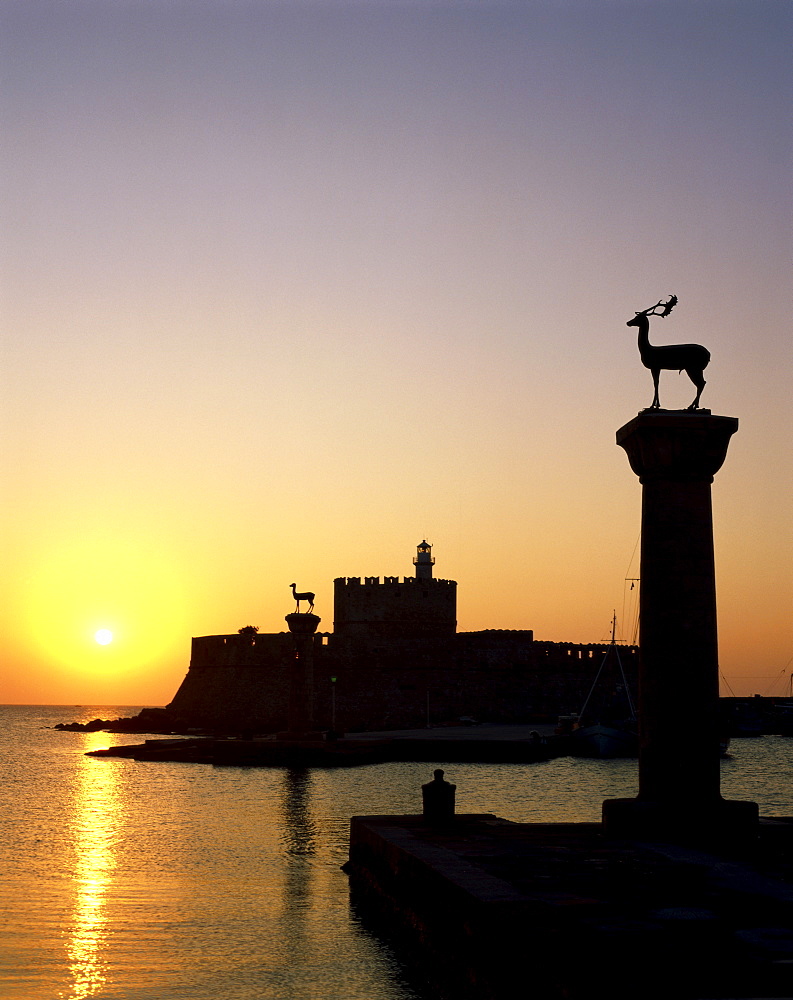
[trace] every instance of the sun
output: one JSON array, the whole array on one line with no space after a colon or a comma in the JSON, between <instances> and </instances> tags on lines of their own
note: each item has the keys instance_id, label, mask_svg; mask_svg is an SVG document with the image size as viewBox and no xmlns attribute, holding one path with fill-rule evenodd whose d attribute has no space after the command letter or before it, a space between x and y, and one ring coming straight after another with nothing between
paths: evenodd
<instances>
[{"instance_id":1,"label":"sun","mask_svg":"<svg viewBox=\"0 0 793 1000\"><path fill-rule=\"evenodd\" d=\"M110 630L102 628L96 631L94 637L96 642L101 645L107 645L113 641L113 634Z\"/></svg>"}]
</instances>

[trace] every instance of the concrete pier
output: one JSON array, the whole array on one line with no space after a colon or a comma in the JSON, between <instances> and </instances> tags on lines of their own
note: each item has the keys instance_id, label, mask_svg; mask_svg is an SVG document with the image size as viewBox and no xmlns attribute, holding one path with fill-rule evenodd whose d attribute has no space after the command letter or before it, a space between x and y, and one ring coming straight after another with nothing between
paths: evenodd
<instances>
[{"instance_id":1,"label":"concrete pier","mask_svg":"<svg viewBox=\"0 0 793 1000\"><path fill-rule=\"evenodd\" d=\"M409 965L444 1000L500 1000L531 995L539 1000L586 1000L605 995L613 1000L793 997L793 886L791 882L793 820L762 820L755 844L732 852L607 838L599 824L515 824L491 815L462 815L444 828L430 827L420 815L354 817L351 822L349 873L353 908L370 929L394 942Z\"/></svg>"},{"instance_id":2,"label":"concrete pier","mask_svg":"<svg viewBox=\"0 0 793 1000\"><path fill-rule=\"evenodd\" d=\"M642 484L639 703L639 797L634 800L614 800L603 803L606 829L616 835L712 838L751 835L758 821L755 803L726 802L720 795L718 695L718 648L711 484L725 460L730 439L739 426L736 418L711 415L709 411L648 411L642 412L617 432L617 442L627 453L630 464Z\"/></svg>"}]
</instances>

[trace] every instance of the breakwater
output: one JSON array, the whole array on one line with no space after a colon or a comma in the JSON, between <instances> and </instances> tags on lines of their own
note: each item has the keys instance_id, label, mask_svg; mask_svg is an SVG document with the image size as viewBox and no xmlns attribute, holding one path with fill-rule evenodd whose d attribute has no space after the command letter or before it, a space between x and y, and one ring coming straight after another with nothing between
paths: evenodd
<instances>
[{"instance_id":1,"label":"breakwater","mask_svg":"<svg viewBox=\"0 0 793 1000\"><path fill-rule=\"evenodd\" d=\"M569 741L562 737L552 737L544 741L529 738L509 739L423 738L418 737L322 740L256 739L219 739L203 738L164 740L148 740L141 744L115 746L91 751L91 755L101 757L121 757L142 761L201 763L268 767L345 767L392 762L431 762L435 761L489 763L536 763L569 753Z\"/></svg>"}]
</instances>

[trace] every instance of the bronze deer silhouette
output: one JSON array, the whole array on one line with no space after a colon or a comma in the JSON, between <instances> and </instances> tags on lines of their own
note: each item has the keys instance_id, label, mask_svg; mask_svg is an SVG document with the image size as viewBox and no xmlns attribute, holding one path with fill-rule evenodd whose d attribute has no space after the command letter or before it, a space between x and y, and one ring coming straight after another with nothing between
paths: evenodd
<instances>
[{"instance_id":1,"label":"bronze deer silhouette","mask_svg":"<svg viewBox=\"0 0 793 1000\"><path fill-rule=\"evenodd\" d=\"M660 408L658 391L660 370L670 370L685 371L697 389L696 397L687 410L698 410L701 394L706 384L703 373L710 360L710 352L699 344L687 344L663 346L654 346L649 343L649 316L667 317L678 301L677 296L671 295L666 303L662 299L649 309L636 313L633 319L627 322L628 327L638 327L638 346L643 365L651 370L654 386L654 396L651 408ZM662 312L655 312L660 308Z\"/></svg>"},{"instance_id":2,"label":"bronze deer silhouette","mask_svg":"<svg viewBox=\"0 0 793 1000\"><path fill-rule=\"evenodd\" d=\"M310 592L300 593L296 592L296 583L290 584L292 590L294 599L296 600L296 610L299 614L300 608L300 601L308 602L309 606L308 612L313 611L315 594Z\"/></svg>"}]
</instances>

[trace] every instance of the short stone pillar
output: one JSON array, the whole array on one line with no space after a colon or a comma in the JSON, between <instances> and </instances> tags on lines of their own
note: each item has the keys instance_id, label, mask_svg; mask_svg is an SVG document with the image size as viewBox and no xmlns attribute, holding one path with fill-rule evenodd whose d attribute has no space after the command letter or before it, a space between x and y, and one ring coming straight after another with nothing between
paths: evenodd
<instances>
[{"instance_id":1,"label":"short stone pillar","mask_svg":"<svg viewBox=\"0 0 793 1000\"><path fill-rule=\"evenodd\" d=\"M711 415L709 411L649 411L644 411L617 432L617 444L626 450L631 467L642 483L639 699L639 798L603 802L604 826L608 834L679 839L742 836L757 824L757 805L749 802L726 802L720 795L718 652L711 490L712 479L725 460L730 438L739 425L736 418Z\"/></svg>"},{"instance_id":2,"label":"short stone pillar","mask_svg":"<svg viewBox=\"0 0 793 1000\"><path fill-rule=\"evenodd\" d=\"M444 771L436 768L433 780L422 785L423 817L425 823L434 826L442 826L451 824L454 819L456 786L444 780Z\"/></svg>"},{"instance_id":3,"label":"short stone pillar","mask_svg":"<svg viewBox=\"0 0 793 1000\"><path fill-rule=\"evenodd\" d=\"M285 618L294 642L294 663L290 673L288 717L288 730L294 737L313 735L314 708L313 655L316 630L321 620L318 616L310 613L291 613Z\"/></svg>"}]
</instances>

